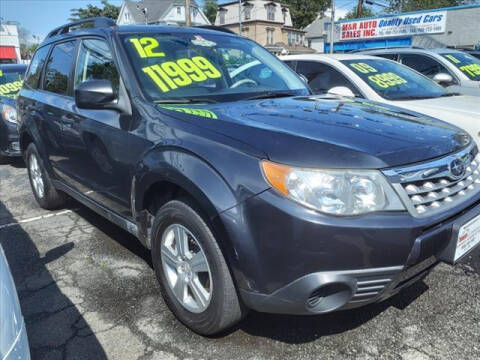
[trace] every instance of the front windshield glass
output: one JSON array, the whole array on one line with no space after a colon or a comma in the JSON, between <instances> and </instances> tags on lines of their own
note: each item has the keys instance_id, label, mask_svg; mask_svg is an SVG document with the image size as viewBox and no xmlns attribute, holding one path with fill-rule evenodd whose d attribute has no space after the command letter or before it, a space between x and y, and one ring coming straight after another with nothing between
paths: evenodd
<instances>
[{"instance_id":1,"label":"front windshield glass","mask_svg":"<svg viewBox=\"0 0 480 360\"><path fill-rule=\"evenodd\" d=\"M440 54L456 67L471 80L480 81L480 60L469 54L457 52L447 53Z\"/></svg>"},{"instance_id":2,"label":"front windshield glass","mask_svg":"<svg viewBox=\"0 0 480 360\"><path fill-rule=\"evenodd\" d=\"M297 75L273 55L252 41L243 38L214 34L171 33L161 34L142 33L144 34L130 34L123 36L123 42L134 69L145 91L153 101L164 102L179 100L192 101L219 102L246 99L258 95L275 96L275 94L308 95L309 91Z\"/></svg>"},{"instance_id":3,"label":"front windshield glass","mask_svg":"<svg viewBox=\"0 0 480 360\"><path fill-rule=\"evenodd\" d=\"M445 90L433 81L426 77L408 68L393 61L380 59L362 59L360 60L342 60L341 62L363 79L374 91L382 97L389 100L399 100L420 99L441 97L446 95Z\"/></svg>"},{"instance_id":4,"label":"front windshield glass","mask_svg":"<svg viewBox=\"0 0 480 360\"><path fill-rule=\"evenodd\" d=\"M24 72L17 69L2 69L0 66L0 96L10 97L15 99L17 96L22 86L24 74Z\"/></svg>"}]
</instances>

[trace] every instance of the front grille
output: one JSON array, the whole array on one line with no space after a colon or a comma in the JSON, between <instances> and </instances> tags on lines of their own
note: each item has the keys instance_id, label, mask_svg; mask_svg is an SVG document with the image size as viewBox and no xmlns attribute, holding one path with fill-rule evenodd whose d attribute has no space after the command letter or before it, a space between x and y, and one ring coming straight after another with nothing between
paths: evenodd
<instances>
[{"instance_id":1,"label":"front grille","mask_svg":"<svg viewBox=\"0 0 480 360\"><path fill-rule=\"evenodd\" d=\"M411 214L416 217L428 217L452 208L474 195L480 190L480 155L476 147L472 145L466 149L438 160L418 165L387 170L383 172L389 179ZM454 175L455 169L458 174ZM460 173L459 169L464 168Z\"/></svg>"}]
</instances>

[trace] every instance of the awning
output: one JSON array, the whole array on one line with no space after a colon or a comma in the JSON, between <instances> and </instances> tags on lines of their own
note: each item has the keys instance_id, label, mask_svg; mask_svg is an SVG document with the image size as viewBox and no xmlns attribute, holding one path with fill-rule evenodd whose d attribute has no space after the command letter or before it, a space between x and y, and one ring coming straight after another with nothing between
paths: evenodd
<instances>
[{"instance_id":1,"label":"awning","mask_svg":"<svg viewBox=\"0 0 480 360\"><path fill-rule=\"evenodd\" d=\"M9 46L0 46L0 59L17 59L17 55L15 49L15 47Z\"/></svg>"}]
</instances>

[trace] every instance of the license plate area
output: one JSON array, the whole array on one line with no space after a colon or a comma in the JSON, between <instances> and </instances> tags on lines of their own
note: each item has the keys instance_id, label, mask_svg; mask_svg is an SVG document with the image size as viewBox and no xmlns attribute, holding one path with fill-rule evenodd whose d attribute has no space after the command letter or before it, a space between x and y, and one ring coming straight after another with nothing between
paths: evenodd
<instances>
[{"instance_id":1,"label":"license plate area","mask_svg":"<svg viewBox=\"0 0 480 360\"><path fill-rule=\"evenodd\" d=\"M479 215L466 223L459 228L456 240L455 255L454 253L453 262L455 263L472 250L478 245L480 244L480 215Z\"/></svg>"},{"instance_id":2,"label":"license plate area","mask_svg":"<svg viewBox=\"0 0 480 360\"><path fill-rule=\"evenodd\" d=\"M480 244L480 215L475 216L475 217L459 219L452 227L451 238L449 244L439 257L439 259L448 263L453 264L457 263L463 257L473 250L476 246Z\"/></svg>"}]
</instances>

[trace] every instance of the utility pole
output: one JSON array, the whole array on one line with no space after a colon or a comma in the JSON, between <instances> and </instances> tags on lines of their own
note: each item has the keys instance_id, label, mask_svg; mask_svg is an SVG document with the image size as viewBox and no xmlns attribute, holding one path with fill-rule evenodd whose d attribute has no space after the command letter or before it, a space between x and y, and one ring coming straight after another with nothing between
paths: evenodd
<instances>
[{"instance_id":1,"label":"utility pole","mask_svg":"<svg viewBox=\"0 0 480 360\"><path fill-rule=\"evenodd\" d=\"M242 0L239 0L238 4L239 8L238 14L239 18L238 21L239 19L239 34L241 37L242 33L242 27L241 10L241 4Z\"/></svg>"},{"instance_id":2,"label":"utility pole","mask_svg":"<svg viewBox=\"0 0 480 360\"><path fill-rule=\"evenodd\" d=\"M334 40L334 30L335 12L335 0L332 0L331 11L331 18L330 37L330 53L333 54Z\"/></svg>"},{"instance_id":3,"label":"utility pole","mask_svg":"<svg viewBox=\"0 0 480 360\"><path fill-rule=\"evenodd\" d=\"M360 18L362 17L363 9L363 4L364 0L358 0L357 11L357 17Z\"/></svg>"},{"instance_id":4,"label":"utility pole","mask_svg":"<svg viewBox=\"0 0 480 360\"><path fill-rule=\"evenodd\" d=\"M190 7L190 0L185 0L185 22L187 27L190 27L191 25Z\"/></svg>"}]
</instances>

